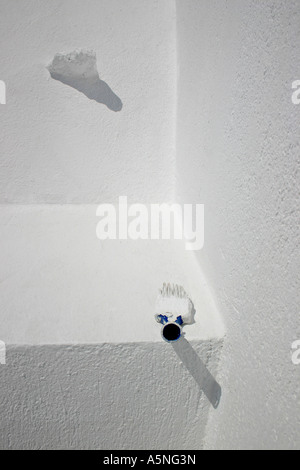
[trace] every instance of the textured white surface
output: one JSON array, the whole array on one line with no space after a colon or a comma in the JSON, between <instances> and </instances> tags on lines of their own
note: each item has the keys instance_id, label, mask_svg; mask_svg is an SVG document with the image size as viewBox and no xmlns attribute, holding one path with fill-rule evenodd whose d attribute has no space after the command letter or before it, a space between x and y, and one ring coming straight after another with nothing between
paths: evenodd
<instances>
[{"instance_id":1,"label":"textured white surface","mask_svg":"<svg viewBox=\"0 0 300 470\"><path fill-rule=\"evenodd\" d=\"M96 206L65 205L61 206L27 206L5 205L0 207L1 226L0 237L1 254L0 279L1 339L8 344L47 344L161 341L160 326L154 321L155 305L159 290L165 281L184 285L194 302L196 313L196 323L185 328L187 339L204 339L219 338L223 337L223 327L208 286L192 252L185 251L183 242L157 241L99 241L96 237L96 228L98 220L96 216Z\"/></svg>"},{"instance_id":2,"label":"textured white surface","mask_svg":"<svg viewBox=\"0 0 300 470\"><path fill-rule=\"evenodd\" d=\"M223 397L220 407L207 428L207 448L300 448L300 368L291 364L291 343L300 337L299 309L299 176L300 108L291 104L292 82L299 78L300 22L300 1L283 1L225 0L183 1L177 3L179 63L177 164L181 179L178 190L184 200L206 203L206 249L197 256L214 289L219 307L224 314L228 333L220 366Z\"/></svg>"},{"instance_id":3,"label":"textured white surface","mask_svg":"<svg viewBox=\"0 0 300 470\"><path fill-rule=\"evenodd\" d=\"M291 105L291 83L299 78L299 1L247 0L177 0L178 88L176 97L175 1L167 0L87 0L82 9L82 0L20 1L0 0L0 76L7 84L7 105L1 107L0 124L0 202L5 203L90 203L115 202L122 193L135 202L173 202L174 191L176 103L177 107L177 156L178 198L183 201L206 204L206 247L197 257L215 291L212 297L194 257L175 244L100 244L95 235L95 207L1 206L1 339L8 342L7 366L0 368L1 421L0 446L4 448L201 448L205 436L206 448L299 448L299 367L291 365L291 343L299 337L299 239L297 226L299 218L299 107ZM212 374L216 373L223 330L213 298L218 299L218 309L225 314L228 331L222 362L220 381L224 393L219 408L208 415L208 402L189 372L179 366L180 359L171 347L160 342L159 326L152 319L157 288L165 281L182 283L199 305L200 322L186 329L188 339L198 339L194 346ZM51 79L45 67L58 52L84 47L96 49L100 76L123 101L122 112L115 113L77 91ZM108 344L61 346L66 343L112 343Z\"/></svg>"},{"instance_id":4,"label":"textured white surface","mask_svg":"<svg viewBox=\"0 0 300 470\"><path fill-rule=\"evenodd\" d=\"M0 367L0 449L138 449L197 449L202 446L209 409L209 403L184 365L180 365L180 360L171 345L162 342L155 344L136 344L64 346L8 347L7 367ZM193 348L212 373L216 373L221 343L204 342L193 344Z\"/></svg>"},{"instance_id":5,"label":"textured white surface","mask_svg":"<svg viewBox=\"0 0 300 470\"><path fill-rule=\"evenodd\" d=\"M0 120L0 202L19 203L96 203L116 201L120 195L126 195L142 202L171 201L173 197L175 149L175 74L176 68L175 5L174 0L85 0L30 0L22 1L0 0L0 50L1 78L7 85L7 105L1 107ZM94 49L97 54L99 76L123 102L122 112L115 113L102 104L92 101L76 90L50 78L46 67L57 53L73 51L78 48Z\"/></svg>"},{"instance_id":6,"label":"textured white surface","mask_svg":"<svg viewBox=\"0 0 300 470\"><path fill-rule=\"evenodd\" d=\"M60 76L64 79L79 78L96 78L99 76L97 68L97 62L96 53L92 50L77 49L77 50L70 52L66 53L56 53L51 63L47 67L51 75Z\"/></svg>"},{"instance_id":7,"label":"textured white surface","mask_svg":"<svg viewBox=\"0 0 300 470\"><path fill-rule=\"evenodd\" d=\"M1 250L0 271L0 338L7 343L7 365L0 368L0 449L194 449L202 446L209 409L217 406L221 391L211 374L216 374L224 330L210 291L193 253L187 253L181 243L157 242L100 242L96 237L96 204L117 202L122 194L134 203L165 203L174 201L175 179L176 44L175 2L171 0L41 0L12 1L0 0L0 50L1 78L8 84L7 105L1 108L0 121L0 216L1 220L0 241ZM154 317L157 293L163 282L182 283L195 304L197 323L186 328L186 339L195 341L195 352L183 337L174 347L164 344ZM57 53L83 49L95 49L101 86L110 87L124 105L118 114L96 100L99 96L71 73L62 76L51 75L64 81L52 80L46 67ZM75 61L84 59L74 54Z\"/></svg>"},{"instance_id":8,"label":"textured white surface","mask_svg":"<svg viewBox=\"0 0 300 470\"><path fill-rule=\"evenodd\" d=\"M219 385L210 377L217 373L224 330L209 288L197 264L193 253L185 251L182 242L157 241L127 242L110 241L100 242L96 237L96 205L29 206L3 205L0 209L1 224L0 239L1 250L0 285L1 337L8 344L6 366L0 367L0 416L0 449L196 449L202 447L209 411L219 401ZM176 349L163 343L160 332L161 328L154 320L155 302L159 288L166 279L183 284L193 299L196 311L196 324L185 326L186 340L193 340L194 354L188 342L177 342Z\"/></svg>"}]
</instances>

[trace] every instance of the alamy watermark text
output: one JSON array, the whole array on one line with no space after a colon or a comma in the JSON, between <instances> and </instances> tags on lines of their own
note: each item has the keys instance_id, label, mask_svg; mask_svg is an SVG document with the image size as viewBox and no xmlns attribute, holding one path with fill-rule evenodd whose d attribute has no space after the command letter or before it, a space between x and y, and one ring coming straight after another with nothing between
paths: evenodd
<instances>
[{"instance_id":1,"label":"alamy watermark text","mask_svg":"<svg viewBox=\"0 0 300 470\"><path fill-rule=\"evenodd\" d=\"M294 341L291 348L292 348L292 361L294 365L300 365L300 340L296 340L298 341Z\"/></svg>"},{"instance_id":2,"label":"alamy watermark text","mask_svg":"<svg viewBox=\"0 0 300 470\"><path fill-rule=\"evenodd\" d=\"M126 196L121 196L117 207L111 204L105 204L99 205L96 215L101 218L97 225L96 233L98 240L129 240L168 240L172 239L177 240L184 240L186 250L191 251L201 250L204 245L204 204L186 204L182 205L178 204L153 204L149 205L137 204L128 205L128 200Z\"/></svg>"},{"instance_id":3,"label":"alamy watermark text","mask_svg":"<svg viewBox=\"0 0 300 470\"><path fill-rule=\"evenodd\" d=\"M292 101L294 105L299 105L300 103L300 80L297 80L292 83L292 89L295 90L292 95Z\"/></svg>"}]
</instances>

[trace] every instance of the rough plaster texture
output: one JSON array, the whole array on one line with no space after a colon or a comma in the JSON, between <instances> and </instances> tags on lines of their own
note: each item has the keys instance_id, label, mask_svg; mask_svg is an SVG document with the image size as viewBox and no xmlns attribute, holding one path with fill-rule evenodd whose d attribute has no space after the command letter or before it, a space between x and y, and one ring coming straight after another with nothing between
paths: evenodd
<instances>
[{"instance_id":1,"label":"rough plaster texture","mask_svg":"<svg viewBox=\"0 0 300 470\"><path fill-rule=\"evenodd\" d=\"M0 284L1 338L7 343L6 366L0 366L0 449L198 449L202 447L209 411L215 412L223 391L216 380L224 330L211 293L193 254L186 252L180 242L100 242L95 235L97 222L95 206L66 205L36 206L5 205L1 207L1 241ZM164 343L160 334L161 326L154 321L155 303L159 288L166 279L183 284L193 300L196 311L196 324L184 327L185 336L174 346Z\"/></svg>"},{"instance_id":2,"label":"rough plaster texture","mask_svg":"<svg viewBox=\"0 0 300 470\"><path fill-rule=\"evenodd\" d=\"M142 202L173 201L175 145L175 75L176 69L175 4L173 0L91 0L30 0L22 1L0 0L0 49L1 79L7 83L7 105L1 107L0 120L1 135L0 142L0 203L95 203L116 201L121 194ZM81 48L93 49L97 55L97 66L100 77L113 91L123 103L122 111L116 113L103 104L91 100L77 90L51 78L46 67L57 53L70 52Z\"/></svg>"},{"instance_id":3,"label":"rough plaster texture","mask_svg":"<svg viewBox=\"0 0 300 470\"><path fill-rule=\"evenodd\" d=\"M202 446L210 404L193 378L170 345L165 343L134 343L130 344L104 345L8 347L7 359L9 366L0 368L0 449L151 449L198 449ZM212 373L216 372L221 343L198 342L192 346Z\"/></svg>"},{"instance_id":4,"label":"rough plaster texture","mask_svg":"<svg viewBox=\"0 0 300 470\"><path fill-rule=\"evenodd\" d=\"M292 105L292 81L299 79L300 21L300 1L198 0L177 1L177 3L179 76L178 91L177 166L179 176L178 197L193 202L200 201L206 205L206 247L197 257L213 287L219 308L225 316L227 335L222 356L220 380L223 390L223 398L217 413L212 416L206 437L207 448L259 449L300 448L300 368L291 364L291 343L300 337L299 312L299 132L300 108Z\"/></svg>"},{"instance_id":5,"label":"rough plaster texture","mask_svg":"<svg viewBox=\"0 0 300 470\"><path fill-rule=\"evenodd\" d=\"M6 449L194 449L202 446L209 411L218 405L222 388L215 380L224 330L212 296L194 256L177 243L99 242L96 237L96 207L88 204L118 201L119 196L126 195L130 202L170 202L174 200L175 177L176 45L175 1L171 0L86 0L20 1L0 0L0 50L1 78L8 84L7 105L1 108L0 173L1 260L0 264L1 312L0 338L7 343L6 366L0 367L0 447ZM186 336L174 347L163 343L153 316L157 291L164 281L182 284L195 302L197 323L185 329ZM92 88L77 78L78 66L93 62ZM98 60L78 54L57 56L84 48L94 49ZM106 100L108 87L122 103L122 110ZM65 57L77 62L66 68ZM56 64L62 56L64 63L62 69ZM102 103L103 86L107 93ZM193 350L188 340L195 340ZM54 59L51 68L45 68Z\"/></svg>"},{"instance_id":6,"label":"rough plaster texture","mask_svg":"<svg viewBox=\"0 0 300 470\"><path fill-rule=\"evenodd\" d=\"M124 0L91 1L66 0L13 2L0 0L0 49L1 77L8 85L7 105L1 107L0 166L0 203L86 204L116 201L120 195L126 195L134 202L166 202L173 199L175 184L175 144L177 148L177 199L206 204L206 247L199 255L190 257L177 244L100 244L95 237L95 208L91 206L1 206L1 338L8 342L7 365L0 368L1 388L0 448L201 448L205 440L205 448L299 448L299 369L291 364L290 345L300 337L298 318L298 211L299 108L291 104L291 83L299 78L298 55L300 48L298 29L300 5L298 1L177 0L178 78L176 71L175 1ZM152 306L158 289L165 280L181 283L196 298L199 322L186 330L186 338L193 343L199 362L181 346L177 350L160 342L159 326L152 321ZM96 49L99 75L124 103L118 114L73 88L51 79L46 67L56 53L85 47ZM223 390L219 409L212 409L217 387L207 370L216 378L224 329L218 311L225 314L228 331L218 381ZM197 263L201 265L213 289L212 293ZM177 110L177 137L175 142L176 106Z\"/></svg>"}]
</instances>

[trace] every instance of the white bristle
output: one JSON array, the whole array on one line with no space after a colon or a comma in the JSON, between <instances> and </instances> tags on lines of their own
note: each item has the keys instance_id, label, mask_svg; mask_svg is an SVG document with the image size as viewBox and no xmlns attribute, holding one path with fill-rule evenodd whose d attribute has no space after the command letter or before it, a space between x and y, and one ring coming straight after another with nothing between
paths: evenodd
<instances>
[{"instance_id":1,"label":"white bristle","mask_svg":"<svg viewBox=\"0 0 300 470\"><path fill-rule=\"evenodd\" d=\"M159 290L159 294L156 305L156 318L160 315L165 315L174 321L178 316L182 317L184 324L193 323L193 305L187 294L185 290L182 286L176 284L164 283L162 288Z\"/></svg>"}]
</instances>

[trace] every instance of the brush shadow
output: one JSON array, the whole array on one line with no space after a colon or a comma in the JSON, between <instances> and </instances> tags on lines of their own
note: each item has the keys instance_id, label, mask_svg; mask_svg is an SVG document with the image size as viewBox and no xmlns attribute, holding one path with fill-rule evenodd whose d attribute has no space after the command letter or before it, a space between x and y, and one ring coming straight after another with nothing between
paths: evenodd
<instances>
[{"instance_id":1,"label":"brush shadow","mask_svg":"<svg viewBox=\"0 0 300 470\"><path fill-rule=\"evenodd\" d=\"M172 343L173 348L176 353L182 362L193 377L197 383L199 387L203 392L213 407L216 409L218 408L221 398L222 391L220 386L214 378L198 355L187 340L182 336L179 341Z\"/></svg>"},{"instance_id":2,"label":"brush shadow","mask_svg":"<svg viewBox=\"0 0 300 470\"><path fill-rule=\"evenodd\" d=\"M122 110L123 104L120 98L116 95L105 81L101 80L99 76L87 77L89 78L72 76L67 77L56 73L50 70L50 74L53 79L62 82L62 83L71 87L84 94L88 98L97 102L106 105L111 111L118 112Z\"/></svg>"}]
</instances>

